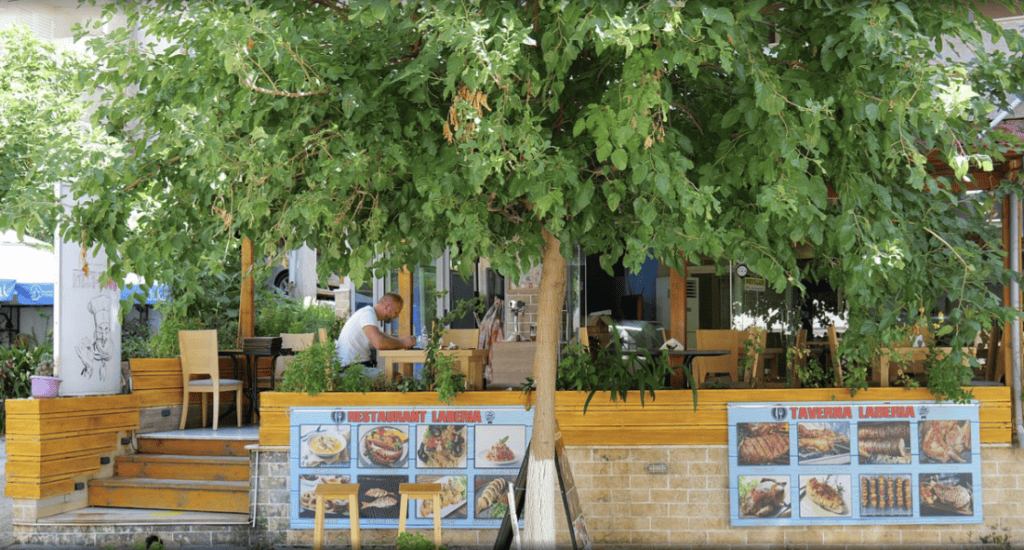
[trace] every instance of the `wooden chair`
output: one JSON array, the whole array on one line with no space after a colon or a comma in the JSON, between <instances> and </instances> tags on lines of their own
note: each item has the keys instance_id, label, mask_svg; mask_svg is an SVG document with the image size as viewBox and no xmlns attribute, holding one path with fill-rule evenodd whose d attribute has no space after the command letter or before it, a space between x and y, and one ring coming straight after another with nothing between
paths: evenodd
<instances>
[{"instance_id":1,"label":"wooden chair","mask_svg":"<svg viewBox=\"0 0 1024 550\"><path fill-rule=\"evenodd\" d=\"M242 402L243 382L238 380L220 378L217 337L217 330L188 330L178 332L183 385L183 404L179 429L185 428L189 407L191 393L202 393L202 427L207 425L207 394L213 393L213 429L218 430L220 392L234 391L238 426L242 427ZM192 380L193 376L205 376L206 378Z\"/></svg>"},{"instance_id":2,"label":"wooden chair","mask_svg":"<svg viewBox=\"0 0 1024 550\"><path fill-rule=\"evenodd\" d=\"M737 334L747 332L728 329L697 329L696 334L696 350L728 350L729 354L717 357L699 357L694 360L694 380L698 387L703 384L708 374L728 374L733 382L739 382L738 364L740 339Z\"/></svg>"},{"instance_id":3,"label":"wooden chair","mask_svg":"<svg viewBox=\"0 0 1024 550\"><path fill-rule=\"evenodd\" d=\"M282 348L287 349L291 349L293 354L306 349L313 345L315 337L315 333L281 333L282 343ZM273 388L277 381L280 381L288 364L293 360L293 356L282 356L277 358L273 375L274 379L272 382L269 376L262 376L258 378L257 388Z\"/></svg>"},{"instance_id":4,"label":"wooden chair","mask_svg":"<svg viewBox=\"0 0 1024 550\"><path fill-rule=\"evenodd\" d=\"M453 342L459 349L477 349L479 344L479 329L448 329L443 336L441 343L441 348L446 348Z\"/></svg>"},{"instance_id":5,"label":"wooden chair","mask_svg":"<svg viewBox=\"0 0 1024 550\"><path fill-rule=\"evenodd\" d=\"M760 385L763 381L763 369L761 365L761 355L766 346L767 340L767 331L759 327L751 327L745 331L737 331L737 350L740 355L746 354L748 367L744 373L744 381L754 387Z\"/></svg>"},{"instance_id":6,"label":"wooden chair","mask_svg":"<svg viewBox=\"0 0 1024 550\"><path fill-rule=\"evenodd\" d=\"M835 325L830 325L827 330L830 354L833 366L835 379L834 387L843 387L843 379L841 365L838 352L839 339L836 330Z\"/></svg>"}]
</instances>

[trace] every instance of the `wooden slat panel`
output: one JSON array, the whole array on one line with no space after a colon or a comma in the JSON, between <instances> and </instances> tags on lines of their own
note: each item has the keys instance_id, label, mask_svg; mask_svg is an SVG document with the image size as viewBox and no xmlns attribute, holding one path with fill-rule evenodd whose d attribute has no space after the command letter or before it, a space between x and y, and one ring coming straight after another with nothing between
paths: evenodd
<instances>
[{"instance_id":1,"label":"wooden slat panel","mask_svg":"<svg viewBox=\"0 0 1024 550\"><path fill-rule=\"evenodd\" d=\"M117 457L115 464L115 477L122 478L179 479L215 481L246 481L250 480L249 457L236 457L188 456L136 454L127 456Z\"/></svg>"},{"instance_id":2,"label":"wooden slat panel","mask_svg":"<svg viewBox=\"0 0 1024 550\"><path fill-rule=\"evenodd\" d=\"M144 408L151 407L156 407L168 405L181 405L183 393L179 383L179 387L175 390L151 390L138 393L140 400L140 407ZM226 394L221 396L225 397Z\"/></svg>"},{"instance_id":3,"label":"wooden slat panel","mask_svg":"<svg viewBox=\"0 0 1024 550\"><path fill-rule=\"evenodd\" d=\"M116 450L119 442L115 432L108 433L68 436L43 440L38 438L9 435L7 439L6 451L9 458L21 458L34 457L38 459L49 459L60 456L70 456L90 454L97 455L109 453Z\"/></svg>"},{"instance_id":4,"label":"wooden slat panel","mask_svg":"<svg viewBox=\"0 0 1024 550\"><path fill-rule=\"evenodd\" d=\"M5 402L5 408L9 416L54 414L69 413L93 413L99 411L109 411L119 409L126 409L137 408L137 398L132 395L114 395L110 396L76 397L52 399L10 399Z\"/></svg>"},{"instance_id":5,"label":"wooden slat panel","mask_svg":"<svg viewBox=\"0 0 1024 550\"><path fill-rule=\"evenodd\" d=\"M133 358L128 360L133 376L138 373L148 373L152 372L161 373L177 372L180 379L181 367L180 358Z\"/></svg>"},{"instance_id":6,"label":"wooden slat panel","mask_svg":"<svg viewBox=\"0 0 1024 550\"><path fill-rule=\"evenodd\" d=\"M847 389L816 389L699 390L697 411L693 407L693 393L687 390L666 390L658 392L653 400L645 395L645 406L641 407L638 393L629 395L627 402L614 402L608 393L596 394L584 414L584 407L588 394L581 392L557 392L556 413L567 445L698 445L727 443L727 410L730 402L889 401L935 401L928 389L871 388L851 396ZM260 444L272 446L286 446L290 444L288 409L292 407L337 406L353 407L379 405L381 401L378 394L323 394L313 397L304 394L275 392L264 394L261 405ZM1011 440L1009 387L973 387L974 397L980 401L981 443L1002 443ZM526 399L520 392L467 392L459 396L458 405L526 404ZM388 405L438 405L435 393L387 394Z\"/></svg>"},{"instance_id":7,"label":"wooden slat panel","mask_svg":"<svg viewBox=\"0 0 1024 550\"><path fill-rule=\"evenodd\" d=\"M43 437L64 434L80 434L103 431L110 432L137 430L139 426L139 416L137 407L134 411L116 411L98 412L92 415L60 416L50 416L30 418L19 418L17 422L9 423L8 433L14 435L36 435Z\"/></svg>"},{"instance_id":8,"label":"wooden slat panel","mask_svg":"<svg viewBox=\"0 0 1024 550\"><path fill-rule=\"evenodd\" d=\"M155 390L177 389L180 393L182 386L182 381L180 375L174 376L156 373L152 374L144 374L132 373L132 389L133 393L147 392Z\"/></svg>"},{"instance_id":9,"label":"wooden slat panel","mask_svg":"<svg viewBox=\"0 0 1024 550\"><path fill-rule=\"evenodd\" d=\"M93 480L89 487L89 506L183 510L235 513L247 513L249 505L249 486L248 482L171 481L155 480Z\"/></svg>"},{"instance_id":10,"label":"wooden slat panel","mask_svg":"<svg viewBox=\"0 0 1024 550\"><path fill-rule=\"evenodd\" d=\"M245 446L255 443L255 441L239 440L235 441L221 440L162 439L140 438L138 442L138 453L204 456L249 456L249 451L245 450Z\"/></svg>"},{"instance_id":11,"label":"wooden slat panel","mask_svg":"<svg viewBox=\"0 0 1024 550\"><path fill-rule=\"evenodd\" d=\"M8 439L7 450L9 457L5 488L6 494L11 497L38 499L69 494L74 491L74 477L79 480L100 471L99 456L118 450L118 433L139 429L139 397L131 395L115 395L37 400L7 400L8 422Z\"/></svg>"},{"instance_id":12,"label":"wooden slat panel","mask_svg":"<svg viewBox=\"0 0 1024 550\"><path fill-rule=\"evenodd\" d=\"M34 460L8 459L6 473L13 478L38 480L69 479L75 476L98 472L100 468L99 456L89 455L87 456L45 461Z\"/></svg>"},{"instance_id":13,"label":"wooden slat panel","mask_svg":"<svg viewBox=\"0 0 1024 550\"><path fill-rule=\"evenodd\" d=\"M66 480L61 480L40 484L34 481L25 481L8 478L5 488L5 496L11 498L19 498L39 500L49 497L74 493L74 481L70 479Z\"/></svg>"}]
</instances>

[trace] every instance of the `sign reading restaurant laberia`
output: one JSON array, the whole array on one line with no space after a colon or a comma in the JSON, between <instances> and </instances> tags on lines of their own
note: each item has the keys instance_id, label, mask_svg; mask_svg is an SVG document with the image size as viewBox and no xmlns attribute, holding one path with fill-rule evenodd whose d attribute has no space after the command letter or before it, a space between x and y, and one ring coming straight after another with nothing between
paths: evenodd
<instances>
[{"instance_id":1,"label":"sign reading restaurant laberia","mask_svg":"<svg viewBox=\"0 0 1024 550\"><path fill-rule=\"evenodd\" d=\"M514 406L466 407L411 407L336 408L330 407L291 409L291 528L312 530L315 511L314 491L320 483L357 483L361 528L398 528L401 483L439 483L442 487L440 515L445 528L499 528L508 508L507 495L522 463L532 431L533 412ZM433 528L433 503L429 500L411 499L406 515L408 528ZM326 501L325 528L350 528L348 500L336 499Z\"/></svg>"},{"instance_id":2,"label":"sign reading restaurant laberia","mask_svg":"<svg viewBox=\"0 0 1024 550\"><path fill-rule=\"evenodd\" d=\"M735 526L838 524L961 524L982 522L982 497L978 403L951 404L928 402L801 403L749 403L728 405L731 523Z\"/></svg>"}]
</instances>

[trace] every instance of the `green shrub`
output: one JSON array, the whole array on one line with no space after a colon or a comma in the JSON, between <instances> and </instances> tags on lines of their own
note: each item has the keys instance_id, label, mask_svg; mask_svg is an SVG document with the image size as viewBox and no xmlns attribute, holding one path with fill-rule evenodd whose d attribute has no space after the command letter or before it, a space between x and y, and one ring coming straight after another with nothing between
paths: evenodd
<instances>
[{"instance_id":1,"label":"green shrub","mask_svg":"<svg viewBox=\"0 0 1024 550\"><path fill-rule=\"evenodd\" d=\"M31 385L30 376L36 374L37 366L45 362L53 362L53 351L52 342L48 342L41 345L29 347L15 346L0 346L0 433L5 433L6 423L6 414L4 403L6 399L26 398L31 396Z\"/></svg>"},{"instance_id":2,"label":"green shrub","mask_svg":"<svg viewBox=\"0 0 1024 550\"><path fill-rule=\"evenodd\" d=\"M317 333L318 329L325 328L331 341L336 339L342 327L342 320L336 316L333 308L328 305L313 305L306 307L301 300L294 299L272 291L263 291L256 296L255 311L255 333L260 336L276 336L283 333Z\"/></svg>"},{"instance_id":3,"label":"green shrub","mask_svg":"<svg viewBox=\"0 0 1024 550\"><path fill-rule=\"evenodd\" d=\"M437 546L431 541L419 533L413 533L408 532L398 534L396 541L396 546L397 550L447 550L447 546Z\"/></svg>"},{"instance_id":4,"label":"green shrub","mask_svg":"<svg viewBox=\"0 0 1024 550\"><path fill-rule=\"evenodd\" d=\"M362 365L351 365L344 369L336 356L333 342L317 342L308 348L297 353L285 369L281 383L278 387L278 391L287 392L299 392L315 395L328 391L355 392L367 392L374 389L375 380L365 374Z\"/></svg>"}]
</instances>

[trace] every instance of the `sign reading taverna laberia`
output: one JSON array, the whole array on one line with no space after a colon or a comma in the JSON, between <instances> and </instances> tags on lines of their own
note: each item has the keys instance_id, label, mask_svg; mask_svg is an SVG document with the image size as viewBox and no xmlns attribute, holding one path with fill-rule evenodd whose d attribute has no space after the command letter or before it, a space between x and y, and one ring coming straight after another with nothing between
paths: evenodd
<instances>
[{"instance_id":1,"label":"sign reading taverna laberia","mask_svg":"<svg viewBox=\"0 0 1024 550\"><path fill-rule=\"evenodd\" d=\"M952 524L981 523L983 518L978 403L890 402L820 403L748 403L728 405L731 525L742 526L840 524Z\"/></svg>"}]
</instances>

